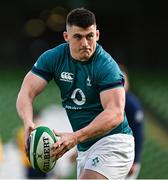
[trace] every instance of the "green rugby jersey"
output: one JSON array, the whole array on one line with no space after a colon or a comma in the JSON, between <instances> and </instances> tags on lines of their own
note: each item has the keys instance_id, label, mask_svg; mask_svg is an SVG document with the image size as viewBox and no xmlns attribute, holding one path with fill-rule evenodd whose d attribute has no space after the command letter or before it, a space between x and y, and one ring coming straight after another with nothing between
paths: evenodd
<instances>
[{"instance_id":1,"label":"green rugby jersey","mask_svg":"<svg viewBox=\"0 0 168 180\"><path fill-rule=\"evenodd\" d=\"M88 125L97 115L103 111L103 109L100 100L100 93L101 91L113 88L124 85L124 77L119 68L117 64L109 54L97 43L96 50L92 57L91 57L89 61L85 62L76 61L71 57L68 43L64 43L54 48L49 50L48 50L42 54L32 68L32 72L46 80L48 83L53 78L60 89L61 93L62 104L66 111L72 127L74 131L76 131ZM91 139L82 143L78 144L78 150L83 151L87 150L90 146L103 137L112 134L118 133L133 134L128 124L127 120L125 115L123 122L118 126L103 136Z\"/></svg>"}]
</instances>

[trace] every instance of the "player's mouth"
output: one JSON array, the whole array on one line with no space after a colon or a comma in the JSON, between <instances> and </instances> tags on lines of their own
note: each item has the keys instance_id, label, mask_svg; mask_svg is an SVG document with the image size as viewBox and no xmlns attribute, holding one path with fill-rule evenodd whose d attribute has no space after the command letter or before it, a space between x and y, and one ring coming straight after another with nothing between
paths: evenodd
<instances>
[{"instance_id":1,"label":"player's mouth","mask_svg":"<svg viewBox=\"0 0 168 180\"><path fill-rule=\"evenodd\" d=\"M87 52L87 53L91 51L91 49L89 48L83 48L78 50L81 52Z\"/></svg>"}]
</instances>

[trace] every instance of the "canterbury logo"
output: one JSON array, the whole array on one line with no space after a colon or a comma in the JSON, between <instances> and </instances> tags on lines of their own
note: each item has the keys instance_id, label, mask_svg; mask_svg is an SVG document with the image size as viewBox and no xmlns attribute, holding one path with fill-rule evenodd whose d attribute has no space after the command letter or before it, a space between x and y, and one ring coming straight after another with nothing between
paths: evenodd
<instances>
[{"instance_id":1,"label":"canterbury logo","mask_svg":"<svg viewBox=\"0 0 168 180\"><path fill-rule=\"evenodd\" d=\"M73 73L66 72L62 72L61 75L61 76L60 80L65 81L72 82L73 78Z\"/></svg>"}]
</instances>

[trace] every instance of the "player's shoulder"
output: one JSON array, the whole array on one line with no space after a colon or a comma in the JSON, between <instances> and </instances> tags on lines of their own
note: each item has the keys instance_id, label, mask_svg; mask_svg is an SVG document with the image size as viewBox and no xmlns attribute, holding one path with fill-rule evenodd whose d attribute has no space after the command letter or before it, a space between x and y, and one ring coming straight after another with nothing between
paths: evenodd
<instances>
[{"instance_id":1,"label":"player's shoulder","mask_svg":"<svg viewBox=\"0 0 168 180\"><path fill-rule=\"evenodd\" d=\"M68 54L68 43L63 43L47 50L44 52L39 56L37 61L34 66L36 67L40 67L38 68L41 69L41 66L49 67L53 68L52 67L59 62L57 61L63 59L63 57L66 55L64 54Z\"/></svg>"},{"instance_id":2,"label":"player's shoulder","mask_svg":"<svg viewBox=\"0 0 168 180\"><path fill-rule=\"evenodd\" d=\"M114 60L110 54L99 44L97 42L96 49L96 55L101 57L101 58L109 60Z\"/></svg>"},{"instance_id":3,"label":"player's shoulder","mask_svg":"<svg viewBox=\"0 0 168 180\"><path fill-rule=\"evenodd\" d=\"M108 64L109 65L110 64L114 66L117 64L116 62L110 53L105 50L102 46L97 43L95 57L95 61L101 64L105 64L103 65Z\"/></svg>"},{"instance_id":4,"label":"player's shoulder","mask_svg":"<svg viewBox=\"0 0 168 180\"><path fill-rule=\"evenodd\" d=\"M117 63L113 58L111 54L109 53L104 49L103 48L101 45L97 44L95 58L94 56L94 61L96 65L95 65L99 70L99 67L101 71L102 70L105 68L106 70L113 69L113 71L119 71L119 67Z\"/></svg>"},{"instance_id":5,"label":"player's shoulder","mask_svg":"<svg viewBox=\"0 0 168 180\"><path fill-rule=\"evenodd\" d=\"M46 56L52 57L56 55L59 56L59 54L61 54L66 53L64 52L68 50L68 43L63 43L47 50L41 55Z\"/></svg>"}]
</instances>

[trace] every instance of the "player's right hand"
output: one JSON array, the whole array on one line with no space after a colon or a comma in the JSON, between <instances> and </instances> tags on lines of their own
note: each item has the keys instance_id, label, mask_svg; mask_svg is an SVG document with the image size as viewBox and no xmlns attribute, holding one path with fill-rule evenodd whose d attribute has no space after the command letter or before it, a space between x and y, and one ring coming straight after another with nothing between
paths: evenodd
<instances>
[{"instance_id":1,"label":"player's right hand","mask_svg":"<svg viewBox=\"0 0 168 180\"><path fill-rule=\"evenodd\" d=\"M28 141L30 133L35 129L35 125L32 121L31 123L25 125L24 130L24 143L26 154L28 154L28 144L29 142Z\"/></svg>"}]
</instances>

